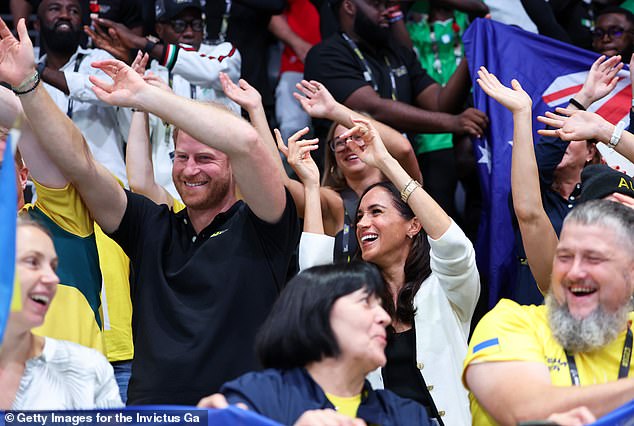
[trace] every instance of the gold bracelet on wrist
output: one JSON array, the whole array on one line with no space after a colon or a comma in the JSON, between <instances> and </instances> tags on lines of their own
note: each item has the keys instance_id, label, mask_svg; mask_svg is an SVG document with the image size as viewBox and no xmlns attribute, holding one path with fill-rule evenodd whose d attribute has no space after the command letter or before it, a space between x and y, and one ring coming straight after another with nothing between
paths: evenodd
<instances>
[{"instance_id":1,"label":"gold bracelet on wrist","mask_svg":"<svg viewBox=\"0 0 634 426\"><path fill-rule=\"evenodd\" d=\"M417 181L415 179L411 179L400 192L400 194L401 198L404 203L407 203L411 195L417 188L421 188L421 184Z\"/></svg>"}]
</instances>

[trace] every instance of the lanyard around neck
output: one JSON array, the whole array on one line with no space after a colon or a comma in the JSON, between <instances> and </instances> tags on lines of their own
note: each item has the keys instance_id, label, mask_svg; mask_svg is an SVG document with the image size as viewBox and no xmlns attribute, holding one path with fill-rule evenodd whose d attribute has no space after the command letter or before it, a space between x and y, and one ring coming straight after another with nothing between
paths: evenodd
<instances>
[{"instance_id":1,"label":"lanyard around neck","mask_svg":"<svg viewBox=\"0 0 634 426\"><path fill-rule=\"evenodd\" d=\"M343 38L349 45L359 60L364 69L364 78L366 82L372 85L373 89L377 92L379 92L379 88L377 83L374 78L373 74L369 65L363 54L355 42L343 31L341 34ZM397 100L396 91L396 83L394 74L389 59L384 55L384 60L386 64L390 78L391 88L391 99L395 101Z\"/></svg>"},{"instance_id":2,"label":"lanyard around neck","mask_svg":"<svg viewBox=\"0 0 634 426\"><path fill-rule=\"evenodd\" d=\"M628 327L626 336L622 352L621 360L619 366L619 372L618 377L619 379L628 377L630 368L631 357L633 342L633 334L630 328ZM574 356L567 351L565 351L570 372L571 379L573 386L579 386L580 382L579 375Z\"/></svg>"},{"instance_id":3,"label":"lanyard around neck","mask_svg":"<svg viewBox=\"0 0 634 426\"><path fill-rule=\"evenodd\" d=\"M77 73L82 62L85 56L85 54L80 52L81 53L77 53L75 60L75 64L73 72ZM73 116L73 112L74 104L73 98L72 98L69 93L67 108L67 116L72 120Z\"/></svg>"}]
</instances>

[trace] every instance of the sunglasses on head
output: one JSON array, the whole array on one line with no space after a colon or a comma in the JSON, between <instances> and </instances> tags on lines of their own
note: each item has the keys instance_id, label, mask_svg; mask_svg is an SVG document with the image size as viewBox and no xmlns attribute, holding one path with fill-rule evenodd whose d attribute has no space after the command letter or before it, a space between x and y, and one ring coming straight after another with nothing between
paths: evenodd
<instances>
[{"instance_id":1,"label":"sunglasses on head","mask_svg":"<svg viewBox=\"0 0 634 426\"><path fill-rule=\"evenodd\" d=\"M617 26L613 26L605 30L601 28L595 28L592 33L592 37L595 39L602 39L606 34L610 36L610 38L620 38L624 34L625 30L623 27Z\"/></svg>"},{"instance_id":2,"label":"sunglasses on head","mask_svg":"<svg viewBox=\"0 0 634 426\"><path fill-rule=\"evenodd\" d=\"M191 26L192 30L198 32L203 31L203 20L201 19L186 20L180 19L169 20L169 22L175 32L180 33L184 32L188 26Z\"/></svg>"}]
</instances>

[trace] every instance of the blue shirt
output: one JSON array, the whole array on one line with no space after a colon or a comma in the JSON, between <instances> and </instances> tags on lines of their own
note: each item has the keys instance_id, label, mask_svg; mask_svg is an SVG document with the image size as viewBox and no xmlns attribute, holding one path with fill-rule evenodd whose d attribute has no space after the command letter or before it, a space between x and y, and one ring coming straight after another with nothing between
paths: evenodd
<instances>
[{"instance_id":1,"label":"blue shirt","mask_svg":"<svg viewBox=\"0 0 634 426\"><path fill-rule=\"evenodd\" d=\"M334 409L333 405L327 398L320 386L315 382L303 367L286 370L270 369L258 372L251 372L223 385L220 390L231 404L243 402L252 410L283 424L294 424L305 411L323 409ZM401 425L431 425L423 406L411 400L402 398L387 390L372 390L367 380L363 386L361 402L356 417L365 420L368 425L392 426Z\"/></svg>"}]
</instances>

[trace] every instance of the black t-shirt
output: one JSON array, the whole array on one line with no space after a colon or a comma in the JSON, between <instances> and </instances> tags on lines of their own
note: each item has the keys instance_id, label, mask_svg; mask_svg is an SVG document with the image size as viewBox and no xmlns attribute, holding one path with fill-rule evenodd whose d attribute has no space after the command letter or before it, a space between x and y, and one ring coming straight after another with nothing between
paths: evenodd
<instances>
[{"instance_id":1,"label":"black t-shirt","mask_svg":"<svg viewBox=\"0 0 634 426\"><path fill-rule=\"evenodd\" d=\"M306 58L304 75L307 80L316 80L324 84L333 95L337 101L344 103L347 98L356 90L366 85L371 85L364 77L365 67L346 40L340 34L336 33L312 48ZM395 42L390 43L388 47L375 49L360 41L358 45L371 71L374 81L378 87L378 93L383 98L391 98L392 87L390 69L395 81L397 100L412 105L417 95L430 85L435 83L421 67L413 51ZM386 58L390 65L386 65Z\"/></svg>"},{"instance_id":2,"label":"black t-shirt","mask_svg":"<svg viewBox=\"0 0 634 426\"><path fill-rule=\"evenodd\" d=\"M142 196L127 191L127 208L119 228L112 236L129 256L134 274L131 290L133 306L133 330L135 353L128 393L128 403L134 405L157 404L174 404L195 405L201 397L217 391L223 383L251 370L259 368L254 351L254 340L257 329L261 325L285 282L291 256L299 239L299 226L295 206L288 192L284 214L277 224L269 224L257 218L244 202L239 201L226 212L218 214L214 221L197 236L185 210L175 214L165 206L159 206Z\"/></svg>"}]
</instances>

